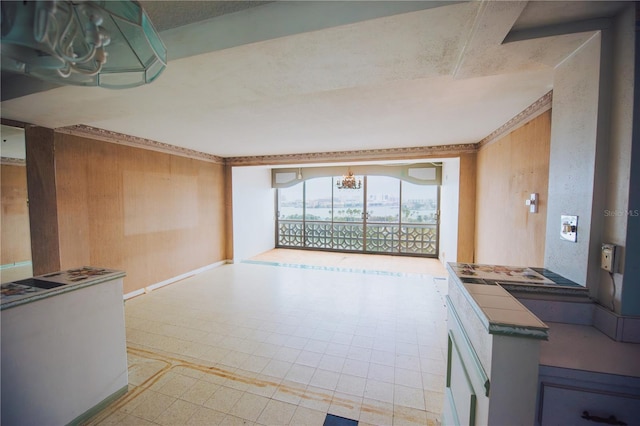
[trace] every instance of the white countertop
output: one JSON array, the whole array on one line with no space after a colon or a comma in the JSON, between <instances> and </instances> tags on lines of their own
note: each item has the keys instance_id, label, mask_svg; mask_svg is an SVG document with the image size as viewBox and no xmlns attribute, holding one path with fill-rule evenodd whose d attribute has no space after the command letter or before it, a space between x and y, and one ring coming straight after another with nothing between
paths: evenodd
<instances>
[{"instance_id":1,"label":"white countertop","mask_svg":"<svg viewBox=\"0 0 640 426\"><path fill-rule=\"evenodd\" d=\"M54 296L59 294L77 290L104 282L123 277L126 275L123 271L94 267L85 266L81 267L42 275L9 283L5 283L1 285L0 301L0 310L4 310ZM46 286L51 286L51 288L42 288L42 285Z\"/></svg>"},{"instance_id":2,"label":"white countertop","mask_svg":"<svg viewBox=\"0 0 640 426\"><path fill-rule=\"evenodd\" d=\"M478 284L462 284L488 319L491 324L497 324L539 328L540 329L546 329L547 325L540 320L507 291L498 285L493 286Z\"/></svg>"},{"instance_id":3,"label":"white countertop","mask_svg":"<svg viewBox=\"0 0 640 426\"><path fill-rule=\"evenodd\" d=\"M450 283L456 286L468 301L489 334L499 334L547 340L547 335L548 326L531 312L504 288L498 284L476 283L463 283L458 274L464 274L469 268L460 268L458 264L447 264L450 274ZM536 276L534 281L541 281L545 278L540 279ZM492 270L490 274L496 274ZM531 278L523 278L527 281Z\"/></svg>"},{"instance_id":4,"label":"white countertop","mask_svg":"<svg viewBox=\"0 0 640 426\"><path fill-rule=\"evenodd\" d=\"M555 367L559 367L626 376L640 377L640 344L618 342L613 340L592 326L551 322L547 322L549 326L549 340L541 343L540 364Z\"/></svg>"}]
</instances>

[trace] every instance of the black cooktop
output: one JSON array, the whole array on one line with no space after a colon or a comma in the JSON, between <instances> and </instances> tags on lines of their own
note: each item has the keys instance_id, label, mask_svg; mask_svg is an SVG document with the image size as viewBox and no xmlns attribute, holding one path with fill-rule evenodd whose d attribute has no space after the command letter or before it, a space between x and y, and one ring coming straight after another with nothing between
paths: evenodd
<instances>
[{"instance_id":1,"label":"black cooktop","mask_svg":"<svg viewBox=\"0 0 640 426\"><path fill-rule=\"evenodd\" d=\"M65 285L65 284L54 282L41 280L34 278L22 279L24 280L15 281L16 284L19 284L44 289L50 289L58 287Z\"/></svg>"}]
</instances>

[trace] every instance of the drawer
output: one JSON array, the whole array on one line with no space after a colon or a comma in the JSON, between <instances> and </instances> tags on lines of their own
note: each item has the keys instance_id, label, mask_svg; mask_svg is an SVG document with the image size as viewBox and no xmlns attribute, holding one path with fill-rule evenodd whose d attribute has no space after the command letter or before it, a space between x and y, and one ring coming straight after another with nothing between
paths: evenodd
<instances>
[{"instance_id":1,"label":"drawer","mask_svg":"<svg viewBox=\"0 0 640 426\"><path fill-rule=\"evenodd\" d=\"M627 394L604 390L586 388L546 382L542 382L540 390L539 423L544 426L556 425L561 426L581 425L590 426L606 424L619 425L640 425L640 396Z\"/></svg>"}]
</instances>

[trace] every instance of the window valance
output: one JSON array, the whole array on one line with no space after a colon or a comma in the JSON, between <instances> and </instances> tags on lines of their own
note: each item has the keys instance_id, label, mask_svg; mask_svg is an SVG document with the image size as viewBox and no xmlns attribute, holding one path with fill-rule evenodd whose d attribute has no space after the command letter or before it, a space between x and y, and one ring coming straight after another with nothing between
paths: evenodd
<instances>
[{"instance_id":1,"label":"window valance","mask_svg":"<svg viewBox=\"0 0 640 426\"><path fill-rule=\"evenodd\" d=\"M349 166L312 167L292 168L276 168L272 169L272 188L286 188L297 184L305 180L322 177L337 176L344 176L349 169L356 175L383 176L394 177L412 183L422 185L440 185L442 178L442 168L440 163L417 163L416 164L398 165L371 165Z\"/></svg>"}]
</instances>

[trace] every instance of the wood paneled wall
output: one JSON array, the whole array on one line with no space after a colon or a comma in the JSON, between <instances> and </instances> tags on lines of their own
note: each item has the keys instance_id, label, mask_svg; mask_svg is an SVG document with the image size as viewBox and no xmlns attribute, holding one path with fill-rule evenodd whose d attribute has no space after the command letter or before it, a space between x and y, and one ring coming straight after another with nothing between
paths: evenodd
<instances>
[{"instance_id":1,"label":"wood paneled wall","mask_svg":"<svg viewBox=\"0 0 640 426\"><path fill-rule=\"evenodd\" d=\"M61 269L87 265L112 268L126 271L124 292L128 293L226 259L225 246L225 184L224 165L59 133L55 133L55 140L57 204Z\"/></svg>"},{"instance_id":2,"label":"wood paneled wall","mask_svg":"<svg viewBox=\"0 0 640 426\"><path fill-rule=\"evenodd\" d=\"M519 266L544 266L544 257L549 166L551 111L547 111L526 124L494 142L483 147L478 152L477 167L475 262L479 263L500 264ZM539 206L538 213L529 213L529 209L525 204L525 200L529 198L530 193L539 193Z\"/></svg>"},{"instance_id":3,"label":"wood paneled wall","mask_svg":"<svg viewBox=\"0 0 640 426\"><path fill-rule=\"evenodd\" d=\"M476 187L477 157L476 153L460 154L460 173L459 196L458 225L457 262L474 262L474 245L476 221Z\"/></svg>"},{"instance_id":4,"label":"wood paneled wall","mask_svg":"<svg viewBox=\"0 0 640 426\"><path fill-rule=\"evenodd\" d=\"M0 265L6 265L20 262L31 261L29 218L27 199L27 178L25 165L19 165L1 164L0 168L1 198L1 210L0 225L2 229L1 236Z\"/></svg>"}]
</instances>

